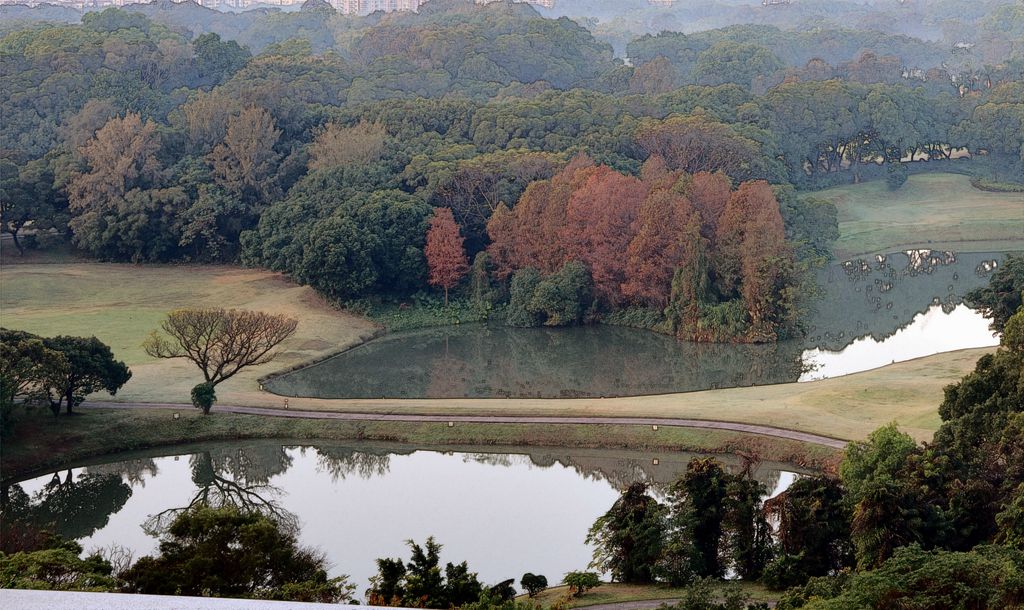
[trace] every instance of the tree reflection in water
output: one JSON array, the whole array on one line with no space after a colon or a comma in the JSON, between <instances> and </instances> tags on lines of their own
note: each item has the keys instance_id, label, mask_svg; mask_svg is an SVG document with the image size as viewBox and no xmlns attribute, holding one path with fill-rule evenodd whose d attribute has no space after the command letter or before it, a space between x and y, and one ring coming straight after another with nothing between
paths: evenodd
<instances>
[{"instance_id":1,"label":"tree reflection in water","mask_svg":"<svg viewBox=\"0 0 1024 610\"><path fill-rule=\"evenodd\" d=\"M329 473L333 482L346 479L349 475L354 473L363 479L369 479L375 476L384 476L390 471L390 453L385 452L379 453L359 451L349 447L317 446L316 450L318 462L318 471Z\"/></svg>"},{"instance_id":2,"label":"tree reflection in water","mask_svg":"<svg viewBox=\"0 0 1024 610\"><path fill-rule=\"evenodd\" d=\"M190 456L191 478L197 489L191 500L184 506L166 509L149 517L142 526L146 532L155 536L159 535L182 513L198 506L207 506L215 508L234 507L246 512L256 512L272 518L282 527L292 532L298 532L298 516L280 506L280 499L285 494L283 490L268 483L273 476L284 473L292 464L292 459L282 445L264 444L231 447L200 452Z\"/></svg>"},{"instance_id":3,"label":"tree reflection in water","mask_svg":"<svg viewBox=\"0 0 1024 610\"><path fill-rule=\"evenodd\" d=\"M145 487L146 479L154 477L158 474L158 468L156 462L151 458L129 460L107 464L95 465L87 467L87 472L100 474L117 475L133 488L138 487Z\"/></svg>"},{"instance_id":4,"label":"tree reflection in water","mask_svg":"<svg viewBox=\"0 0 1024 610\"><path fill-rule=\"evenodd\" d=\"M58 472L38 491L29 497L20 484L5 486L0 494L0 519L3 523L4 538L49 531L69 539L78 539L87 537L106 526L111 515L119 511L132 495L132 489L119 475L85 471L75 479L72 469L63 474ZM6 547L11 540L5 540Z\"/></svg>"}]
</instances>

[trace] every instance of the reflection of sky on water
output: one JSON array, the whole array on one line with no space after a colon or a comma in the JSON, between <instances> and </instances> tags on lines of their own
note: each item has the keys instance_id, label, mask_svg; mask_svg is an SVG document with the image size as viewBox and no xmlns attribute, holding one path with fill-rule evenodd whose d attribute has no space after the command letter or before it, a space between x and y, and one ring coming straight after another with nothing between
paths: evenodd
<instances>
[{"instance_id":1,"label":"reflection of sky on water","mask_svg":"<svg viewBox=\"0 0 1024 610\"><path fill-rule=\"evenodd\" d=\"M669 481L685 467L689 454L662 455L661 466L653 467L651 454L582 450L579 457L544 455L540 466L531 455L420 451L410 453L370 454L343 448L287 448L282 457L289 465L281 471L270 465L281 446L266 443L249 445L231 444L196 454L146 459L150 467L139 471L131 460L72 470L75 480L87 472L118 473L132 488L131 498L98 531L80 541L86 549L118 544L132 549L137 557L154 552L158 544L141 526L154 514L188 504L197 494L194 464L213 461L219 474L228 477L222 456L231 455L270 466L268 472L250 471L246 476L282 490L275 500L281 510L293 513L298 519L301 543L323 548L333 566L331 574L349 573L361 596L380 556L408 556L403 540L422 541L432 534L444 546L443 561L468 561L484 582L493 583L531 571L557 582L566 571L585 568L592 552L583 542L590 525L614 503L625 475ZM778 493L794 479L791 473L760 469L757 476ZM30 496L43 489L52 476L48 475L20 483ZM325 455L342 464L342 476L325 461ZM361 468L368 458L382 468ZM616 469L612 474L594 468Z\"/></svg>"},{"instance_id":2,"label":"reflection of sky on water","mask_svg":"<svg viewBox=\"0 0 1024 610\"><path fill-rule=\"evenodd\" d=\"M943 352L970 348L991 347L999 344L999 338L989 330L989 320L961 303L947 314L941 305L933 305L927 312L916 315L911 324L881 341L868 336L857 339L840 351L830 351L817 348L805 351L802 358L811 369L801 375L799 381L809 381L845 375Z\"/></svg>"}]
</instances>

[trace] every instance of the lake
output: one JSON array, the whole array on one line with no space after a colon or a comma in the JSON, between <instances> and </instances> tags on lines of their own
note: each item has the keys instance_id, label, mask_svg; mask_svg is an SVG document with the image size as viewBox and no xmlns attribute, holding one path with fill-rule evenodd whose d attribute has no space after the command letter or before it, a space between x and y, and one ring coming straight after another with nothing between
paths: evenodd
<instances>
[{"instance_id":1,"label":"lake","mask_svg":"<svg viewBox=\"0 0 1024 610\"><path fill-rule=\"evenodd\" d=\"M472 324L389 334L314 365L267 380L264 388L281 395L323 398L485 398L518 397L557 398L642 395L812 380L843 375L941 352L999 344L982 315L961 304L964 293L983 285L1005 255L997 253L953 253L924 250L835 263L817 272L818 295L809 306L805 337L769 345L695 344L648 331L603 325L566 328L513 328L496 324Z\"/></svg>"},{"instance_id":2,"label":"lake","mask_svg":"<svg viewBox=\"0 0 1024 610\"><path fill-rule=\"evenodd\" d=\"M323 443L296 445L278 441L249 441L205 444L128 454L24 481L4 489L4 519L17 518L52 524L56 532L81 542L85 549L119 544L132 550L136 558L155 551L158 542L147 531L157 531L182 509L200 500L215 506L229 504L264 511L298 527L301 543L322 548L333 566L331 574L349 574L361 599L378 557L409 557L403 540L423 541L432 534L443 545L442 562L466 560L484 583L492 584L530 572L544 575L554 584L568 571L586 568L592 551L584 542L588 527L614 503L619 490L640 479L663 487L682 473L693 454L666 451L662 453L556 448L490 449L485 453L462 448L421 450L405 446ZM763 462L752 472L775 496L798 476L794 467ZM741 467L737 458L724 456L718 458L734 471Z\"/></svg>"}]
</instances>

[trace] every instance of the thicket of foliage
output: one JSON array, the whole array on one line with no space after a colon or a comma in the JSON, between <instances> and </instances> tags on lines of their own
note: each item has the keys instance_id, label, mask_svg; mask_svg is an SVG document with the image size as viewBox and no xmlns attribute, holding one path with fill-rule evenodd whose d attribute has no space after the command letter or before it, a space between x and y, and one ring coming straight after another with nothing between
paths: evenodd
<instances>
[{"instance_id":1,"label":"thicket of foliage","mask_svg":"<svg viewBox=\"0 0 1024 610\"><path fill-rule=\"evenodd\" d=\"M299 546L294 534L285 531L268 517L231 508L216 509L200 507L182 514L171 524L160 543L159 556L139 558L122 576L125 591L136 593L270 599L333 603L348 601L355 586L348 584L345 576L328 579L325 558L321 552Z\"/></svg>"},{"instance_id":2,"label":"thicket of foliage","mask_svg":"<svg viewBox=\"0 0 1024 610\"><path fill-rule=\"evenodd\" d=\"M441 545L429 537L422 546L412 541L408 541L411 554L409 561L405 562L399 558L382 558L377 560L378 573L371 578L371 587L365 592L368 605L380 605L435 608L456 607L477 602L484 590L475 573L470 572L465 560L459 564L447 563L442 571L440 560Z\"/></svg>"},{"instance_id":3,"label":"thicket of foliage","mask_svg":"<svg viewBox=\"0 0 1024 610\"><path fill-rule=\"evenodd\" d=\"M162 534L158 555L142 557L132 563L130 555L121 557L110 548L81 559L82 547L59 536L44 536L26 549L8 553L0 552L0 586L7 588L51 589L85 591L117 591L146 594L244 598L333 603L350 601L355 586L348 584L346 576L328 578L325 558L319 551L299 546L294 535L266 516L232 507L215 508L199 505L178 515ZM123 485L119 476L109 475L108 479Z\"/></svg>"}]
</instances>

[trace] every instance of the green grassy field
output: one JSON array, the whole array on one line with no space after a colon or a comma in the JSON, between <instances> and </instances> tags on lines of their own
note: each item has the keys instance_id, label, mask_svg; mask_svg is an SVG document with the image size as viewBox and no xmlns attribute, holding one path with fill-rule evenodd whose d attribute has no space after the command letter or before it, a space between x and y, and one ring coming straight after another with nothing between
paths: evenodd
<instances>
[{"instance_id":1,"label":"green grassy field","mask_svg":"<svg viewBox=\"0 0 1024 610\"><path fill-rule=\"evenodd\" d=\"M844 259L857 255L885 253L915 248L925 248L960 251L989 252L1024 249L1024 194L988 192L972 187L969 176L941 173L914 174L898 191L891 191L882 180L838 187L817 192L815 196L833 201L838 208L840 236L834 247L837 258Z\"/></svg>"},{"instance_id":2,"label":"green grassy field","mask_svg":"<svg viewBox=\"0 0 1024 610\"><path fill-rule=\"evenodd\" d=\"M146 401L188 399L190 388L201 380L193 364L178 360L156 360L146 355L140 346L150 331L156 329L166 312L178 307L207 306L253 309L288 314L300 320L296 334L283 344L277 361L247 370L217 388L220 399L245 400L245 394L257 390L257 377L334 353L371 337L378 330L373 323L330 306L310 288L296 285L277 273L231 266L137 265L95 263L34 263L12 264L8 258L0 271L3 288L0 298L0 324L46 336L65 334L98 337L112 347L116 357L125 361L131 368L134 376L118 395L120 399Z\"/></svg>"}]
</instances>

